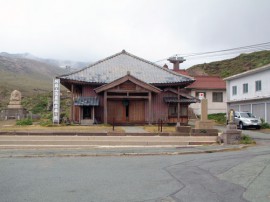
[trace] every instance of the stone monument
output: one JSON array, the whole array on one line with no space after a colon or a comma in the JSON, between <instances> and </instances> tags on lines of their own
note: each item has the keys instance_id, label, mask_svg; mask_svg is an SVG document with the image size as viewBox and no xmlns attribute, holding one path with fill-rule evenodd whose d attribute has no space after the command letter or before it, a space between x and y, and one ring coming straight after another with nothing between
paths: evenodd
<instances>
[{"instance_id":1,"label":"stone monument","mask_svg":"<svg viewBox=\"0 0 270 202\"><path fill-rule=\"evenodd\" d=\"M14 90L11 94L10 99L9 106L8 104L8 109L22 109L21 102L21 92L17 90Z\"/></svg>"},{"instance_id":2,"label":"stone monument","mask_svg":"<svg viewBox=\"0 0 270 202\"><path fill-rule=\"evenodd\" d=\"M241 130L237 130L237 125L235 123L235 113L233 109L231 109L228 114L228 119L229 117L227 128L225 132L221 135L221 138L225 144L239 144L240 140L241 140L241 136L242 132Z\"/></svg>"},{"instance_id":3,"label":"stone monument","mask_svg":"<svg viewBox=\"0 0 270 202\"><path fill-rule=\"evenodd\" d=\"M9 103L6 109L4 109L1 113L1 118L6 120L9 119L17 119L19 120L26 117L27 112L26 111L22 106L21 103L21 92L17 90L14 90L11 94Z\"/></svg>"},{"instance_id":4,"label":"stone monument","mask_svg":"<svg viewBox=\"0 0 270 202\"><path fill-rule=\"evenodd\" d=\"M212 120L208 120L208 104L207 99L202 99L201 102L201 116L200 120L195 122L195 129L213 129L214 122Z\"/></svg>"},{"instance_id":5,"label":"stone monument","mask_svg":"<svg viewBox=\"0 0 270 202\"><path fill-rule=\"evenodd\" d=\"M214 124L214 121L212 120L208 120L208 104L207 99L201 99L201 116L200 120L199 120L195 122L195 127L196 128L192 129L192 135L197 136L218 136L218 130L213 128Z\"/></svg>"}]
</instances>

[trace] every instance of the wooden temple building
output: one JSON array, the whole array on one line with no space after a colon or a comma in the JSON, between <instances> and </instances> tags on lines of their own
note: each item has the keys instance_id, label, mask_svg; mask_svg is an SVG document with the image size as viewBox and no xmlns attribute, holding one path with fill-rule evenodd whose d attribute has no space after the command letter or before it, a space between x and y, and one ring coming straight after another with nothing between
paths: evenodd
<instances>
[{"instance_id":1,"label":"wooden temple building","mask_svg":"<svg viewBox=\"0 0 270 202\"><path fill-rule=\"evenodd\" d=\"M76 123L85 124L99 123L134 124L156 123L160 118L167 123L174 123L179 122L184 125L188 123L188 107L190 103L194 103L198 101L196 98L184 93L183 89L195 80L191 77L179 74L173 71L131 54L124 50L114 55L99 61L81 70L64 75L58 76L62 85L63 85L72 92L72 98L71 115L70 120ZM176 57L175 64L179 63Z\"/></svg>"}]
</instances>

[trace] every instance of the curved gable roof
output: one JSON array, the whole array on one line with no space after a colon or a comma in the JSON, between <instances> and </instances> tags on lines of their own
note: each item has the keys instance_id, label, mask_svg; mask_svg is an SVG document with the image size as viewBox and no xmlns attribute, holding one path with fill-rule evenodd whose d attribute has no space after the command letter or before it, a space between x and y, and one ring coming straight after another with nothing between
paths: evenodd
<instances>
[{"instance_id":1,"label":"curved gable roof","mask_svg":"<svg viewBox=\"0 0 270 202\"><path fill-rule=\"evenodd\" d=\"M115 80L125 76L128 72L140 80L150 84L176 83L188 82L192 82L195 80L191 77L182 75L176 73L171 70L164 68L153 63L133 55L123 50L123 51L114 55L99 61L81 70L68 74L56 77L56 78L71 80L87 82L92 83L99 83L104 84L109 83Z\"/></svg>"}]
</instances>

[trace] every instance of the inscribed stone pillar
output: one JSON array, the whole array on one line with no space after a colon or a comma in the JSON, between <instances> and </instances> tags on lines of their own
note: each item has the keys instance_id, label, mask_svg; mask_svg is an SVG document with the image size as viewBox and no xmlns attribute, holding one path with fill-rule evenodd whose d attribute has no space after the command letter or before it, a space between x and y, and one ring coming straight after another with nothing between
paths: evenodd
<instances>
[{"instance_id":1,"label":"inscribed stone pillar","mask_svg":"<svg viewBox=\"0 0 270 202\"><path fill-rule=\"evenodd\" d=\"M208 120L208 106L207 99L202 99L201 102L201 121L205 121Z\"/></svg>"}]
</instances>

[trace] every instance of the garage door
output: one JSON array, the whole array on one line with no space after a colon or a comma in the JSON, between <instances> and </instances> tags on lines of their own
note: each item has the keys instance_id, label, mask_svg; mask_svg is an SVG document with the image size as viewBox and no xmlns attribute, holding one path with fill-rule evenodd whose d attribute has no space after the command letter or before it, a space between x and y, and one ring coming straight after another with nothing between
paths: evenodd
<instances>
[{"instance_id":1,"label":"garage door","mask_svg":"<svg viewBox=\"0 0 270 202\"><path fill-rule=\"evenodd\" d=\"M239 105L230 105L228 111L231 109L233 109L235 111L239 111Z\"/></svg>"},{"instance_id":2,"label":"garage door","mask_svg":"<svg viewBox=\"0 0 270 202\"><path fill-rule=\"evenodd\" d=\"M240 111L245 112L251 112L251 104L248 104L244 105L240 105Z\"/></svg>"},{"instance_id":3,"label":"garage door","mask_svg":"<svg viewBox=\"0 0 270 202\"><path fill-rule=\"evenodd\" d=\"M265 104L263 103L259 104L253 104L252 107L252 112L255 116L259 118L263 118L265 121Z\"/></svg>"}]
</instances>

